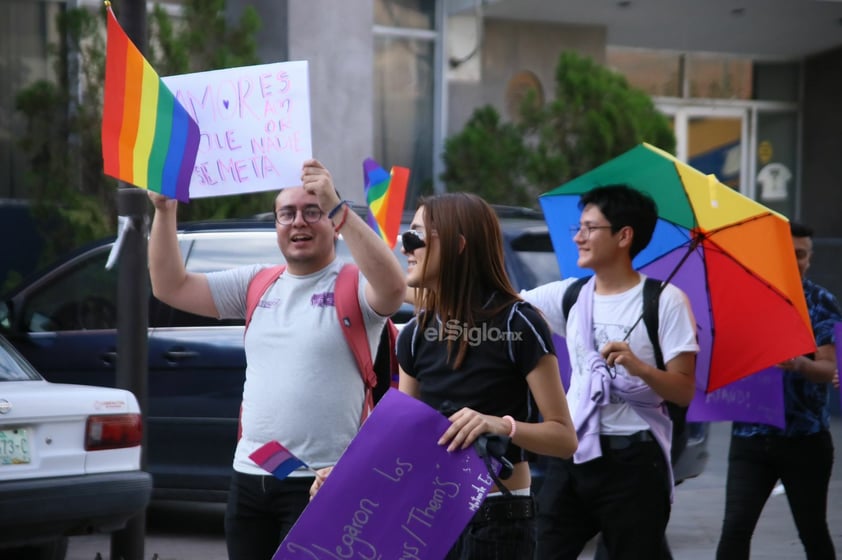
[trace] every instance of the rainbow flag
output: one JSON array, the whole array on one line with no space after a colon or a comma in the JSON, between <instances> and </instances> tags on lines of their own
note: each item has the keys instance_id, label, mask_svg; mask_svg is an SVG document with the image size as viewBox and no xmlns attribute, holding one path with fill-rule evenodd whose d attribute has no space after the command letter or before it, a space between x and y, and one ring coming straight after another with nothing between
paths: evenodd
<instances>
[{"instance_id":1,"label":"rainbow flag","mask_svg":"<svg viewBox=\"0 0 842 560\"><path fill-rule=\"evenodd\" d=\"M105 174L139 187L148 189L185 202L189 201L189 186L198 150L200 132L197 124L162 81L122 29L109 5L107 9L107 40L102 139L102 148Z\"/></svg>"},{"instance_id":2,"label":"rainbow flag","mask_svg":"<svg viewBox=\"0 0 842 560\"><path fill-rule=\"evenodd\" d=\"M259 466L279 479L284 479L292 472L301 467L311 470L304 462L299 459L280 443L276 441L270 441L259 448L249 455L249 458Z\"/></svg>"},{"instance_id":3,"label":"rainbow flag","mask_svg":"<svg viewBox=\"0 0 842 560\"><path fill-rule=\"evenodd\" d=\"M391 248L395 247L400 226L406 195L410 170L404 167L393 166L390 174L372 158L366 158L363 163L366 201L369 209L367 222Z\"/></svg>"}]
</instances>

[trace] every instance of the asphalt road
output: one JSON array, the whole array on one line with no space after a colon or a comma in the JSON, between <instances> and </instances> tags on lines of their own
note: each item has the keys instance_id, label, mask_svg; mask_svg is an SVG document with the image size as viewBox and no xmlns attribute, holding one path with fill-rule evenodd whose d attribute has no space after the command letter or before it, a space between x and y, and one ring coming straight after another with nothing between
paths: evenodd
<instances>
[{"instance_id":1,"label":"asphalt road","mask_svg":"<svg viewBox=\"0 0 842 560\"><path fill-rule=\"evenodd\" d=\"M709 446L710 460L704 474L677 486L672 516L668 530L668 538L676 560L709 560L713 558L719 534L724 505L727 455L730 423L712 424ZM223 505L196 503L155 503L148 509L145 560L227 560L223 531ZM768 501L755 533L752 548L752 558L762 560L790 560L805 557L789 511L785 495L777 493ZM833 417L832 428L837 460L830 485L828 515L830 527L838 555L842 555L842 470L838 459L842 450L842 418ZM98 552L103 560L110 560L110 539L106 534L71 538L67 560L96 560ZM580 557L584 560L593 559L592 546Z\"/></svg>"}]
</instances>

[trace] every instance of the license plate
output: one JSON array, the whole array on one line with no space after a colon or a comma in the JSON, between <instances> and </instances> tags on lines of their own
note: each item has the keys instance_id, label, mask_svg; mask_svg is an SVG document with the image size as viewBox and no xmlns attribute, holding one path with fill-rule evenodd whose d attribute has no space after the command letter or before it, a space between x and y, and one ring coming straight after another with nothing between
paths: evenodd
<instances>
[{"instance_id":1,"label":"license plate","mask_svg":"<svg viewBox=\"0 0 842 560\"><path fill-rule=\"evenodd\" d=\"M14 429L4 429L0 430L0 465L5 465L28 464L31 460L28 436L26 428L16 428Z\"/></svg>"}]
</instances>

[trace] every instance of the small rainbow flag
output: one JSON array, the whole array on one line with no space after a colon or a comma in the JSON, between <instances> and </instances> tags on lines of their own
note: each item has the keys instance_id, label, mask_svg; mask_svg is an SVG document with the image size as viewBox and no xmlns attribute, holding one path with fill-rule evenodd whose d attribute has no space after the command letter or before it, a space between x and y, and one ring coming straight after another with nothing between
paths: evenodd
<instances>
[{"instance_id":1,"label":"small rainbow flag","mask_svg":"<svg viewBox=\"0 0 842 560\"><path fill-rule=\"evenodd\" d=\"M405 201L410 169L403 167L393 166L389 174L373 158L366 158L363 163L366 201L369 209L367 222L390 247L394 248L396 244Z\"/></svg>"},{"instance_id":2,"label":"small rainbow flag","mask_svg":"<svg viewBox=\"0 0 842 560\"><path fill-rule=\"evenodd\" d=\"M259 448L248 456L259 466L279 479L284 479L292 472L301 467L305 468L312 471L312 469L299 459L286 448L277 441L270 441Z\"/></svg>"},{"instance_id":3,"label":"small rainbow flag","mask_svg":"<svg viewBox=\"0 0 842 560\"><path fill-rule=\"evenodd\" d=\"M105 174L139 187L148 189L185 202L189 201L189 186L198 150L200 133L198 125L160 79L151 66L121 28L110 6L107 2L107 40L102 137L102 148Z\"/></svg>"}]
</instances>

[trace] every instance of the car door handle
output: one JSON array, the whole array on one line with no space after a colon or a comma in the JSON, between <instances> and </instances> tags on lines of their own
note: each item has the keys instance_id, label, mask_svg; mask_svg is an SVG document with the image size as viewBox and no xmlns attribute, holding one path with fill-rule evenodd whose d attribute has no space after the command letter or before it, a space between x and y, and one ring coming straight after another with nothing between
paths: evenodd
<instances>
[{"instance_id":1,"label":"car door handle","mask_svg":"<svg viewBox=\"0 0 842 560\"><path fill-rule=\"evenodd\" d=\"M108 351L101 354L101 358L104 363L108 365L115 365L117 358L117 351Z\"/></svg>"},{"instance_id":2,"label":"car door handle","mask_svg":"<svg viewBox=\"0 0 842 560\"><path fill-rule=\"evenodd\" d=\"M194 351L180 350L171 350L164 353L164 357L169 361L179 361L187 359L197 357L199 353Z\"/></svg>"}]
</instances>

